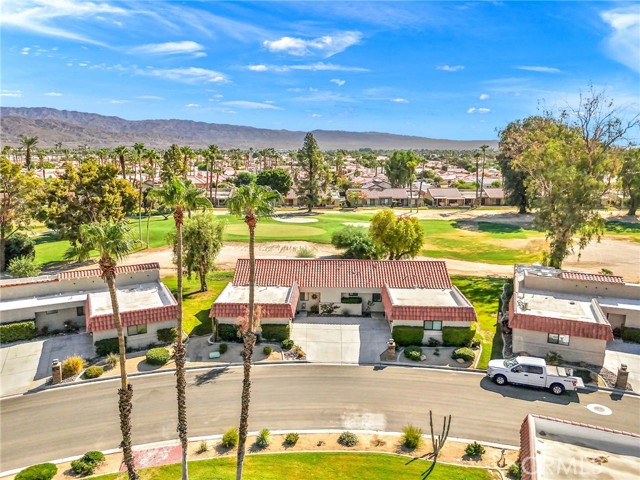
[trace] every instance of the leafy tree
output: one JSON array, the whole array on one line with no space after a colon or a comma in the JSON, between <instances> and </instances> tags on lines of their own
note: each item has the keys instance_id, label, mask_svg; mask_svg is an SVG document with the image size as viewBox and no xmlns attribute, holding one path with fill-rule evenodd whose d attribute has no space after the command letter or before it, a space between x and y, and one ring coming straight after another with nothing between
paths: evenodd
<instances>
[{"instance_id":1,"label":"leafy tree","mask_svg":"<svg viewBox=\"0 0 640 480\"><path fill-rule=\"evenodd\" d=\"M240 333L244 346L242 354L244 371L241 401L241 410L239 426L239 441L238 446L236 479L241 480L247 439L251 381L251 361L256 340L255 328L259 325L259 315L256 315L255 302L255 231L259 218L271 216L275 210L275 206L281 199L280 194L267 187L251 184L237 189L227 203L230 213L243 217L249 229L249 293L248 316L245 322L240 327Z\"/></svg>"},{"instance_id":2,"label":"leafy tree","mask_svg":"<svg viewBox=\"0 0 640 480\"><path fill-rule=\"evenodd\" d=\"M37 145L38 141L38 136L30 136L20 135L20 142L22 146L26 150L25 157L25 165L27 169L31 169L31 157L32 149Z\"/></svg>"},{"instance_id":3,"label":"leafy tree","mask_svg":"<svg viewBox=\"0 0 640 480\"><path fill-rule=\"evenodd\" d=\"M131 419L133 388L128 382L126 366L126 348L118 298L116 292L116 269L117 262L123 260L132 251L134 243L130 235L130 230L126 223L106 221L101 223L92 223L80 226L78 244L70 248L66 253L67 258L73 258L83 262L90 257L92 250L97 250L100 255L99 265L102 278L107 284L110 295L113 316L118 338L121 387L118 391L119 397L120 426L122 434L121 447L123 451L124 462L127 468L129 480L137 480L139 476L135 468L131 436Z\"/></svg>"},{"instance_id":4,"label":"leafy tree","mask_svg":"<svg viewBox=\"0 0 640 480\"><path fill-rule=\"evenodd\" d=\"M31 259L35 259L35 244L32 238L25 234L24 233L16 232L6 240L5 249L5 261L8 265L12 259L19 257L27 257Z\"/></svg>"},{"instance_id":5,"label":"leafy tree","mask_svg":"<svg viewBox=\"0 0 640 480\"><path fill-rule=\"evenodd\" d=\"M40 267L34 261L33 257L25 256L21 256L12 258L8 263L7 271L14 276L19 277L31 277L39 275L41 271Z\"/></svg>"},{"instance_id":6,"label":"leafy tree","mask_svg":"<svg viewBox=\"0 0 640 480\"><path fill-rule=\"evenodd\" d=\"M236 176L232 181L235 186L239 187L248 185L256 181L256 175L250 172L239 172Z\"/></svg>"},{"instance_id":7,"label":"leafy tree","mask_svg":"<svg viewBox=\"0 0 640 480\"><path fill-rule=\"evenodd\" d=\"M367 192L361 189L350 189L347 193L347 201L352 208L357 209L358 205L366 201L368 197Z\"/></svg>"},{"instance_id":8,"label":"leafy tree","mask_svg":"<svg viewBox=\"0 0 640 480\"><path fill-rule=\"evenodd\" d=\"M368 234L366 229L362 227L348 226L339 230L335 231L332 235L331 243L337 248L345 250L342 255L344 258L357 259L375 259L379 258L378 252L371 238Z\"/></svg>"},{"instance_id":9,"label":"leafy tree","mask_svg":"<svg viewBox=\"0 0 640 480\"><path fill-rule=\"evenodd\" d=\"M38 178L29 170L25 173L21 172L20 164L15 164L5 158L0 158L0 271L4 271L6 266L5 252L7 240L19 230L26 228L32 220L40 204L42 185L42 180Z\"/></svg>"},{"instance_id":10,"label":"leafy tree","mask_svg":"<svg viewBox=\"0 0 640 480\"><path fill-rule=\"evenodd\" d=\"M390 183L393 188L397 188L404 187L411 184L415 178L415 170L420 161L416 154L412 151L394 151L390 158L385 163L383 167Z\"/></svg>"},{"instance_id":11,"label":"leafy tree","mask_svg":"<svg viewBox=\"0 0 640 480\"><path fill-rule=\"evenodd\" d=\"M186 176L187 172L185 168L185 164L181 149L178 145L172 144L168 150L164 153L160 167L160 178L163 183L171 182L174 177L182 178Z\"/></svg>"},{"instance_id":12,"label":"leafy tree","mask_svg":"<svg viewBox=\"0 0 640 480\"><path fill-rule=\"evenodd\" d=\"M308 132L305 136L302 148L298 151L297 155L298 163L302 172L302 177L299 181L297 190L302 203L307 206L309 212L318 204L323 192L322 186L327 175L326 167L325 167L322 154L312 133Z\"/></svg>"},{"instance_id":13,"label":"leafy tree","mask_svg":"<svg viewBox=\"0 0 640 480\"><path fill-rule=\"evenodd\" d=\"M396 217L394 213L389 209L384 209L376 214L373 218L369 230L369 234L379 254L386 257L390 260L397 260L405 258L414 258L420 251L424 242L424 232L416 217Z\"/></svg>"},{"instance_id":14,"label":"leafy tree","mask_svg":"<svg viewBox=\"0 0 640 480\"><path fill-rule=\"evenodd\" d=\"M65 171L59 178L48 181L44 187L45 201L38 215L40 219L44 221L48 227L58 231L65 238L69 239L74 246L79 239L80 225L96 222L101 222L106 220L119 221L134 212L138 203L138 194L128 181L118 177L119 168L112 164L99 165L93 160L82 163L78 168L68 162L63 167Z\"/></svg>"},{"instance_id":15,"label":"leafy tree","mask_svg":"<svg viewBox=\"0 0 640 480\"><path fill-rule=\"evenodd\" d=\"M619 176L621 183L623 194L629 197L629 209L626 215L635 216L637 209L640 204L640 148L635 148L625 152L623 155L622 165Z\"/></svg>"},{"instance_id":16,"label":"leafy tree","mask_svg":"<svg viewBox=\"0 0 640 480\"><path fill-rule=\"evenodd\" d=\"M277 168L273 169L262 170L257 176L256 181L258 185L266 186L279 193L283 196L287 195L292 186L292 179L290 174L282 169Z\"/></svg>"}]
</instances>

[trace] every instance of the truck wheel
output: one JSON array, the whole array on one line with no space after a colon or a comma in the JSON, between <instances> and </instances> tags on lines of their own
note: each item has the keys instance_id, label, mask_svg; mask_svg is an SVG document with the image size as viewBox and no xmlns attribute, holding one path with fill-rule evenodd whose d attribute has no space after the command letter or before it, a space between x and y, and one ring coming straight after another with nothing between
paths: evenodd
<instances>
[{"instance_id":1,"label":"truck wheel","mask_svg":"<svg viewBox=\"0 0 640 480\"><path fill-rule=\"evenodd\" d=\"M503 375L496 375L494 378L494 382L498 385L502 386L507 384L507 380L505 376Z\"/></svg>"},{"instance_id":2,"label":"truck wheel","mask_svg":"<svg viewBox=\"0 0 640 480\"><path fill-rule=\"evenodd\" d=\"M555 395L560 395L564 393L565 389L563 385L557 383L553 383L550 388L551 392Z\"/></svg>"}]
</instances>

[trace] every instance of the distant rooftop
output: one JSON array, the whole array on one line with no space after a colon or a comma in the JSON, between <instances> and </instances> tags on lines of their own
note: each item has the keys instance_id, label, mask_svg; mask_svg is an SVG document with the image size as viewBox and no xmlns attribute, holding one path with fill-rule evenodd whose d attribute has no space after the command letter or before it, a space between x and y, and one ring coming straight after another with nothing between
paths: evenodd
<instances>
[{"instance_id":1,"label":"distant rooftop","mask_svg":"<svg viewBox=\"0 0 640 480\"><path fill-rule=\"evenodd\" d=\"M161 282L154 282L152 283L146 283L133 286L117 287L117 295L121 312L133 311L143 309L148 309L170 305L175 305L176 301ZM90 292L90 303L91 309L90 316L104 315L112 313L111 299L108 290L102 291Z\"/></svg>"}]
</instances>

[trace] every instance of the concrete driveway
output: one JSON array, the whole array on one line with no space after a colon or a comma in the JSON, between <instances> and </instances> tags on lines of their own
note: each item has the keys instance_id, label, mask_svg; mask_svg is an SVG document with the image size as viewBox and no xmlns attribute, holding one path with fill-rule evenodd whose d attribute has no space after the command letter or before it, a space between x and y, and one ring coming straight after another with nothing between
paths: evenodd
<instances>
[{"instance_id":1,"label":"concrete driveway","mask_svg":"<svg viewBox=\"0 0 640 480\"><path fill-rule=\"evenodd\" d=\"M640 344L626 343L619 340L615 340L607 344L605 355L604 365L603 366L615 374L617 374L619 366L623 364L627 365L629 373L628 382L631 386L634 392L640 392Z\"/></svg>"},{"instance_id":2,"label":"concrete driveway","mask_svg":"<svg viewBox=\"0 0 640 480\"><path fill-rule=\"evenodd\" d=\"M376 363L380 361L380 356L385 350L391 334L387 321L381 318L361 317L304 317L293 320L291 331L291 338L306 353L308 362L322 362L356 364L363 363Z\"/></svg>"},{"instance_id":3,"label":"concrete driveway","mask_svg":"<svg viewBox=\"0 0 640 480\"><path fill-rule=\"evenodd\" d=\"M23 393L44 383L51 374L51 362L55 359L63 360L71 356L78 355L84 358L89 358L95 356L91 334L81 333L46 338L4 346L0 347L0 397Z\"/></svg>"}]
</instances>

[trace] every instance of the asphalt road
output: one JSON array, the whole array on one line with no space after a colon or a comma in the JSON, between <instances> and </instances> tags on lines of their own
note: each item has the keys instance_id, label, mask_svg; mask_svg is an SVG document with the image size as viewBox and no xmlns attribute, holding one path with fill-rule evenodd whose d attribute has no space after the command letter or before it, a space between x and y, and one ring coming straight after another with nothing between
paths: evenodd
<instances>
[{"instance_id":1,"label":"asphalt road","mask_svg":"<svg viewBox=\"0 0 640 480\"><path fill-rule=\"evenodd\" d=\"M631 396L618 397L604 392L570 394L557 397L543 391L510 386L498 387L480 375L399 367L339 366L308 365L258 366L253 368L253 386L249 429L296 430L327 428L399 431L409 422L428 429L428 411L433 410L435 416L453 415L450 436L519 445L519 428L526 414L533 413L640 433L640 398ZM53 459L82 454L89 450L117 448L120 436L117 409L117 380L69 387L0 400L1 427L0 438L0 472ZM189 371L188 390L189 436L200 436L221 433L238 422L242 369ZM141 376L131 379L134 387L133 434L134 445L176 438L175 376L171 374ZM604 405L612 410L612 416L602 416L590 412L585 406L592 403Z\"/></svg>"}]
</instances>

